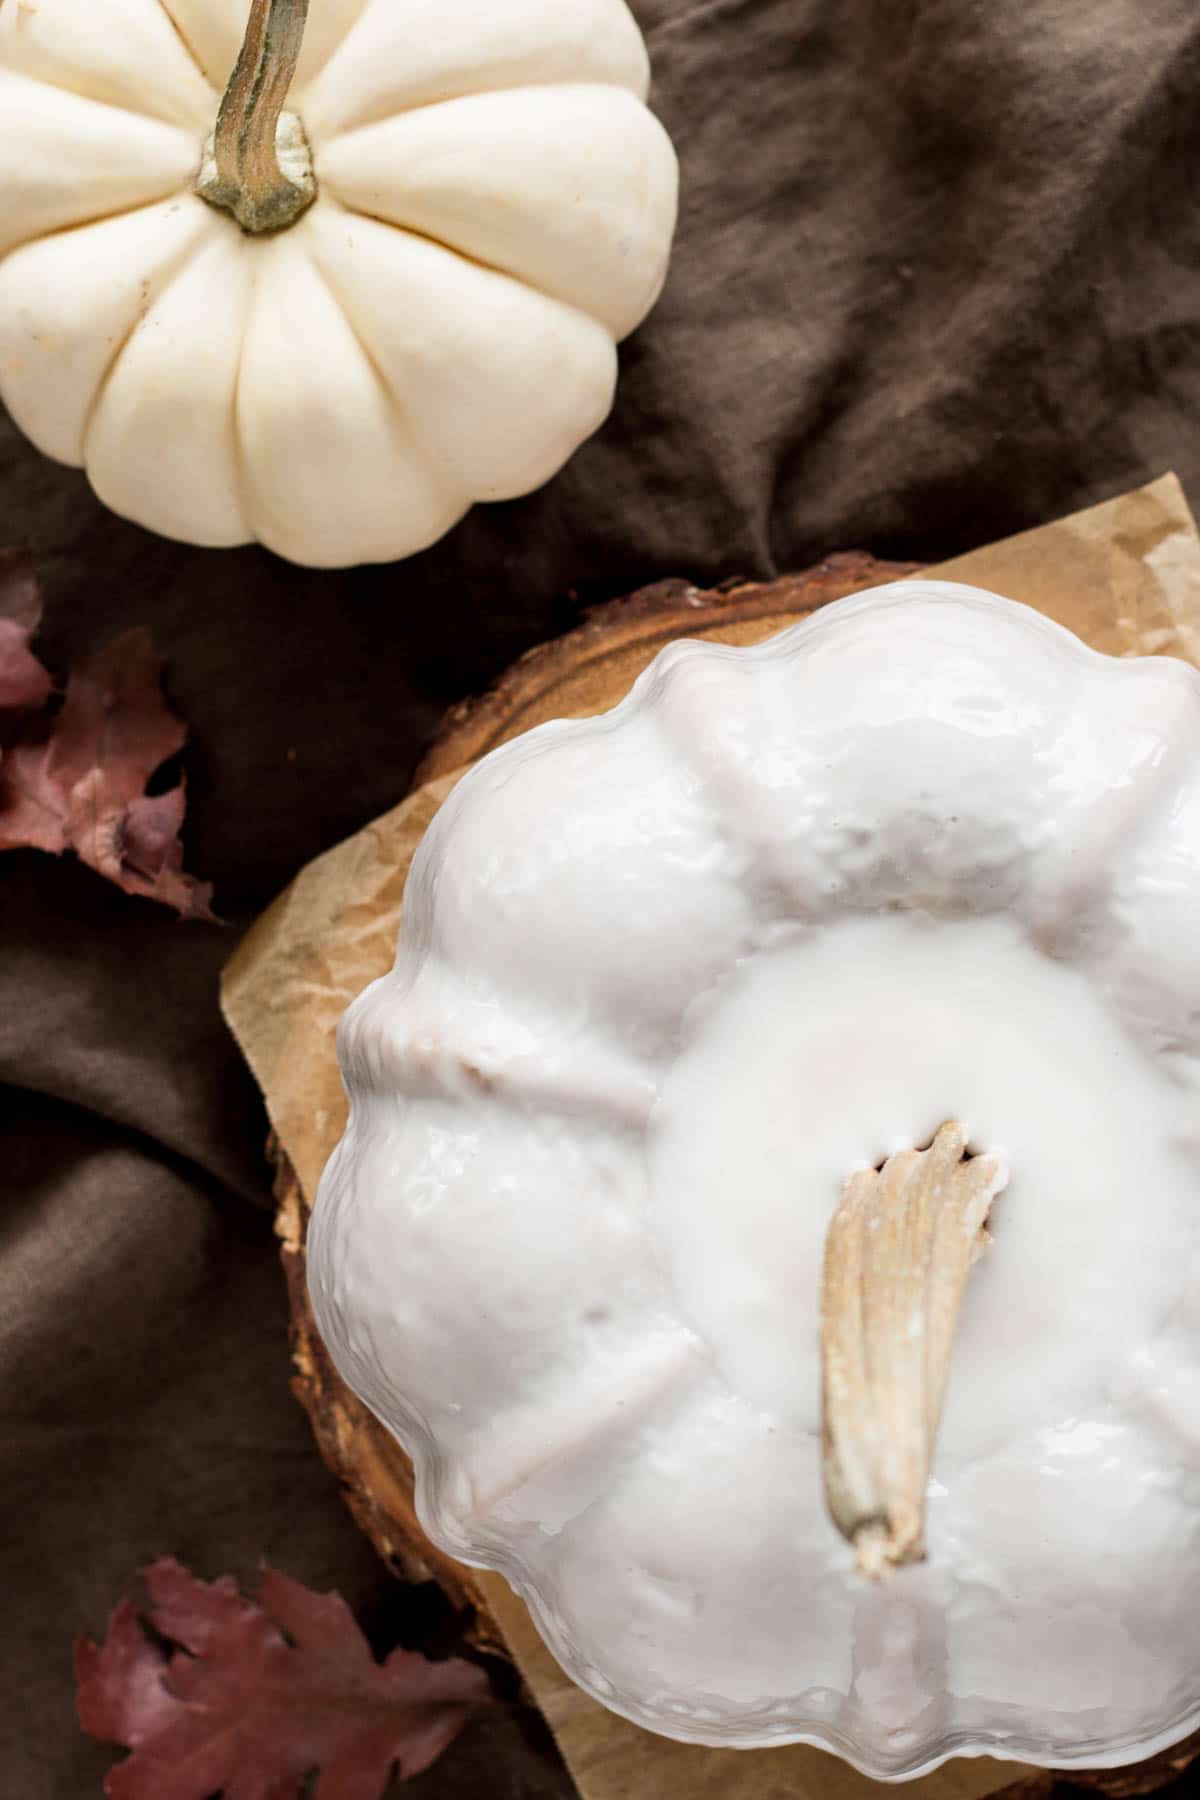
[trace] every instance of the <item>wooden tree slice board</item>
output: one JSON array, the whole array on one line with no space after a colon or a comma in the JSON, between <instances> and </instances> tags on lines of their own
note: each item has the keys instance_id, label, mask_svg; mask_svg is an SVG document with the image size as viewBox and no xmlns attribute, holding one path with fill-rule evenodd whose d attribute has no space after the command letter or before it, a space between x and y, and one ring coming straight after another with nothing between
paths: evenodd
<instances>
[{"instance_id":1,"label":"wooden tree slice board","mask_svg":"<svg viewBox=\"0 0 1200 1800\"><path fill-rule=\"evenodd\" d=\"M636 677L664 644L681 637L719 637L723 643L756 643L830 601L914 573L919 565L881 562L862 552L837 553L806 571L765 583L730 582L714 589L700 589L681 579L664 580L591 610L583 624L565 636L530 650L485 694L465 700L447 713L413 779L418 786L474 762L496 746L546 720L606 711L626 693Z\"/></svg>"},{"instance_id":2,"label":"wooden tree slice board","mask_svg":"<svg viewBox=\"0 0 1200 1800\"><path fill-rule=\"evenodd\" d=\"M663 581L591 612L580 629L526 654L485 694L456 706L445 718L415 776L414 790L437 783L428 808L432 817L444 779L524 730L551 718L596 713L614 705L664 644L679 637L712 637L728 643L756 643L827 602L912 572L913 565L886 564L855 551L833 556L810 570L769 583L737 583L702 591L683 581ZM337 1478L350 1510L390 1568L404 1581L435 1579L467 1619L468 1634L479 1647L505 1656L508 1647L496 1609L501 1602L497 1579L454 1562L425 1538L415 1515L411 1465L402 1450L341 1381L328 1358L310 1313L305 1276L305 1242L311 1201L278 1144L272 1145L277 1171L277 1225L290 1300L295 1393L308 1412L321 1455ZM1046 1773L990 1790L1006 1800L1049 1800L1085 1789L1121 1799L1158 1791L1185 1771L1200 1753L1200 1734L1157 1758L1122 1770L1073 1773L1069 1781Z\"/></svg>"}]
</instances>

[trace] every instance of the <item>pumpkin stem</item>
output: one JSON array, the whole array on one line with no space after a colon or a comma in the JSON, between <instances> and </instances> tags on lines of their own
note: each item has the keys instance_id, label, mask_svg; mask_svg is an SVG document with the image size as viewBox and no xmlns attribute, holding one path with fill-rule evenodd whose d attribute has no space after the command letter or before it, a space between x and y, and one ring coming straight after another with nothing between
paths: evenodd
<instances>
[{"instance_id":1,"label":"pumpkin stem","mask_svg":"<svg viewBox=\"0 0 1200 1800\"><path fill-rule=\"evenodd\" d=\"M958 1315L970 1267L989 1242L985 1223L993 1198L1006 1185L1007 1173L994 1157L968 1157L962 1126L947 1122L924 1151L906 1150L849 1179L826 1236L821 1314L824 1481L826 1502L837 1529L854 1546L860 1570L875 1580L889 1574L895 1566L923 1559L925 1498L943 1406Z\"/></svg>"},{"instance_id":2,"label":"pumpkin stem","mask_svg":"<svg viewBox=\"0 0 1200 1800\"><path fill-rule=\"evenodd\" d=\"M254 235L279 231L292 224L316 198L316 185L309 146L299 118L282 110L298 64L308 12L308 0L252 0L244 41L222 100L214 133L208 141L196 187L202 198L231 212L244 231Z\"/></svg>"}]
</instances>

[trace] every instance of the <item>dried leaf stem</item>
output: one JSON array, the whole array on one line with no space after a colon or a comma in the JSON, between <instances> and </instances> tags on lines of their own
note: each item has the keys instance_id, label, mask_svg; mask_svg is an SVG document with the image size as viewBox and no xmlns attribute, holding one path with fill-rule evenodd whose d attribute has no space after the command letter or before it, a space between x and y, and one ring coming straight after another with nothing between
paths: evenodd
<instances>
[{"instance_id":1,"label":"dried leaf stem","mask_svg":"<svg viewBox=\"0 0 1200 1800\"><path fill-rule=\"evenodd\" d=\"M821 1314L825 1498L836 1526L854 1547L860 1569L874 1579L923 1556L925 1496L942 1412L959 1310L970 1268L988 1241L985 1223L993 1199L1008 1178L1001 1164L991 1157L966 1158L965 1134L958 1124L946 1123L926 1151L902 1150L877 1170L860 1171L849 1179L826 1238Z\"/></svg>"}]
</instances>

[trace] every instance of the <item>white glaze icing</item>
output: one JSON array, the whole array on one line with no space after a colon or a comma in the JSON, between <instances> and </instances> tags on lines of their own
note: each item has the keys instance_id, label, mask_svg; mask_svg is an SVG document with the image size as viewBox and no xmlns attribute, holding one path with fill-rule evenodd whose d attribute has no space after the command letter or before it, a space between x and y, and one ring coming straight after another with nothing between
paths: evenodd
<instances>
[{"instance_id":1,"label":"white glaze icing","mask_svg":"<svg viewBox=\"0 0 1200 1800\"><path fill-rule=\"evenodd\" d=\"M423 1522L446 1549L509 1575L568 1672L614 1709L682 1739L748 1745L809 1738L885 1779L919 1772L957 1751L1078 1765L1134 1758L1200 1723L1192 1619L1200 1592L1200 933L1200 676L1177 662L1103 659L1029 610L976 591L918 580L842 602L754 650L672 645L611 715L538 728L480 763L441 810L412 868L397 966L349 1009L340 1039L352 1120L321 1184L308 1248L312 1304L339 1369L415 1457ZM825 1515L820 1475L817 1288L824 1229L845 1176L956 1116L1012 1171L994 1212L994 1247L969 1286L929 1499L929 1562L870 1590Z\"/></svg>"}]
</instances>

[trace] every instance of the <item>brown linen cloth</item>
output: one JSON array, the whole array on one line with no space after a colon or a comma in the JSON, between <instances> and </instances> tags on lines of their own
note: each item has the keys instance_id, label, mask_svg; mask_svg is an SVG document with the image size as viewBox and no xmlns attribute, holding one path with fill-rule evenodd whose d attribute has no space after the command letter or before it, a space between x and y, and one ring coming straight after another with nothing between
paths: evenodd
<instances>
[{"instance_id":1,"label":"brown linen cloth","mask_svg":"<svg viewBox=\"0 0 1200 1800\"><path fill-rule=\"evenodd\" d=\"M1173 465L1200 506L1200 20L1193 0L634 0L654 57L656 103L682 155L683 203L676 257L661 306L626 350L615 416L554 483L526 502L479 511L430 554L391 569L299 572L257 550L207 554L155 539L106 515L78 475L44 462L0 420L0 542L32 541L48 588L44 653L58 671L129 624L150 624L195 739L188 753L190 867L217 882L219 909L239 926L318 851L396 802L439 710L577 617L578 605L663 575L768 575L846 545L929 561L1136 485ZM287 1389L286 1314L273 1245L261 1106L219 1019L215 979L235 933L180 924L68 863L23 853L0 857L0 1507L0 1793L18 1800L93 1800L109 1757L77 1737L71 1710L70 1636L98 1630L141 1563L172 1551L203 1574L252 1574L262 1555L310 1583L341 1586L382 1645L424 1616L389 1590L341 1508ZM486 1717L411 1791L417 1800L560 1800L570 1789L531 1725Z\"/></svg>"}]
</instances>

